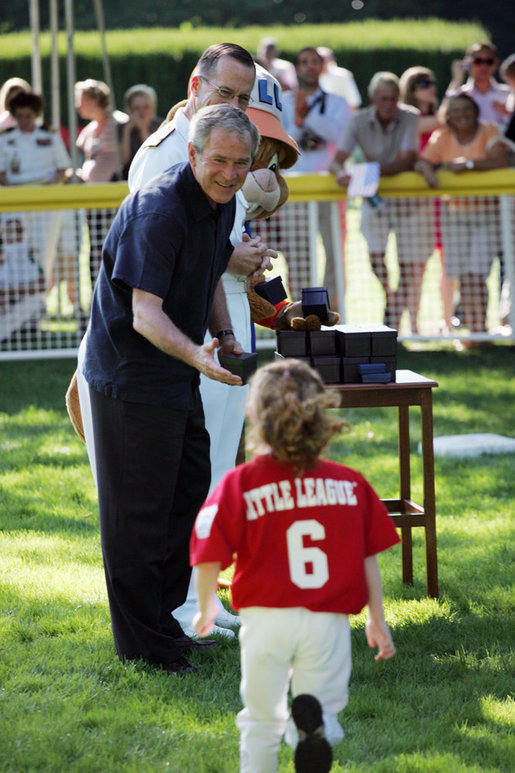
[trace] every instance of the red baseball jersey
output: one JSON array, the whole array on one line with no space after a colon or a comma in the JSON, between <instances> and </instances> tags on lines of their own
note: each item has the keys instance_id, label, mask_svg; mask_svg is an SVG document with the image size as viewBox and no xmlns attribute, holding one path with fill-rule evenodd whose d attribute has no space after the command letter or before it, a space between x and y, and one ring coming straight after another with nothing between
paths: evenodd
<instances>
[{"instance_id":1,"label":"red baseball jersey","mask_svg":"<svg viewBox=\"0 0 515 773\"><path fill-rule=\"evenodd\" d=\"M364 569L364 559L388 548L400 541L389 514L373 489L360 473L335 462L321 459L300 477L295 477L291 465L278 463L271 455L263 455L228 472L209 496L197 517L191 538L190 551L192 565L208 562L221 562L223 569L236 560L235 572L232 584L232 602L235 609L252 606L275 607L304 607L313 611L357 614L368 602L368 592Z\"/></svg>"}]
</instances>

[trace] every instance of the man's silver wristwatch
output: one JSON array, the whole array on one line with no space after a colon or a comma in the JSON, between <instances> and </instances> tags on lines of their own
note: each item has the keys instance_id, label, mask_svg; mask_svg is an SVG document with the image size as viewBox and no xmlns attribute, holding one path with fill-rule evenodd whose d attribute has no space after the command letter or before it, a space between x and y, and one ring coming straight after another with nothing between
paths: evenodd
<instances>
[{"instance_id":1,"label":"man's silver wristwatch","mask_svg":"<svg viewBox=\"0 0 515 773\"><path fill-rule=\"evenodd\" d=\"M467 159L465 163L465 166L467 170L472 170L475 168L475 164L474 160L470 159Z\"/></svg>"}]
</instances>

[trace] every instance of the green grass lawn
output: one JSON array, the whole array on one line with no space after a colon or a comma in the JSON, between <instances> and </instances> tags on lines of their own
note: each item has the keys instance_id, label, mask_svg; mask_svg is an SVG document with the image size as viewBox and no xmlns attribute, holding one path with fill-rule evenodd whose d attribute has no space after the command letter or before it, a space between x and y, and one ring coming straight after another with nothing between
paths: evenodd
<instances>
[{"instance_id":1,"label":"green grass lawn","mask_svg":"<svg viewBox=\"0 0 515 773\"><path fill-rule=\"evenodd\" d=\"M220 642L218 648L192 656L202 673L181 680L139 664L124 668L116 658L112 641L99 542L96 496L84 449L68 422L63 397L74 367L73 361L0 362L0 771L173 771L177 773L236 773L238 769L238 733L233 719L240 707L238 642ZM414 530L414 587L401 584L399 547L381 556L386 612L399 653L392 661L376 663L364 640L364 615L352 618L353 662L349 704L340 717L347 737L335 750L334 771L415 772L512 771L515 754L513 738L513 570L514 454L460 460L436 458L436 482L440 599L426 598L422 530ZM435 379L440 384L434 395L435 434L494 432L515 437L514 347L498 345L468 352L417 350L399 352L400 365ZM383 497L397 497L396 419L395 408L347 411L353 429L333 443L331 457L362 470ZM412 484L414 501L422 501L421 462L415 451L421 434L416 409L412 408ZM281 747L279 772L293 773L290 749Z\"/></svg>"}]
</instances>

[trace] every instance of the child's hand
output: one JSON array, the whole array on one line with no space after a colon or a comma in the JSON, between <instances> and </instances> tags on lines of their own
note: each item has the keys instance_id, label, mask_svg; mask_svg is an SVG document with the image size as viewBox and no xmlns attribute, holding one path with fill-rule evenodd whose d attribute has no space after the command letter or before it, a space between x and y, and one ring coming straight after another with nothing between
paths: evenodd
<instances>
[{"instance_id":1,"label":"child's hand","mask_svg":"<svg viewBox=\"0 0 515 773\"><path fill-rule=\"evenodd\" d=\"M193 627L196 633L200 637L205 637L209 635L212 630L214 626L214 616L204 616L199 612L195 614L192 623Z\"/></svg>"},{"instance_id":2,"label":"child's hand","mask_svg":"<svg viewBox=\"0 0 515 773\"><path fill-rule=\"evenodd\" d=\"M193 620L193 626L196 632L199 637L205 637L210 634L215 624L215 618L218 613L218 606L213 595L211 595L206 605L207 609L197 612Z\"/></svg>"},{"instance_id":3,"label":"child's hand","mask_svg":"<svg viewBox=\"0 0 515 773\"><path fill-rule=\"evenodd\" d=\"M378 647L378 652L375 656L375 660L389 659L395 655L396 651L391 634L385 620L379 622L369 619L366 624L365 631L368 645L372 648Z\"/></svg>"}]
</instances>

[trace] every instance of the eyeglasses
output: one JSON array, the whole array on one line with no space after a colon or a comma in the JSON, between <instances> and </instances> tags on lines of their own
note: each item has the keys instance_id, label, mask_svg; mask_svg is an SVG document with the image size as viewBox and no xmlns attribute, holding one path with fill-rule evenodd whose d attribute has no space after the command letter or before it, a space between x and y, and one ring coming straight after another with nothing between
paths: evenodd
<instances>
[{"instance_id":1,"label":"eyeglasses","mask_svg":"<svg viewBox=\"0 0 515 773\"><path fill-rule=\"evenodd\" d=\"M424 89L424 90L436 85L436 80L427 79L416 82L414 89L419 88Z\"/></svg>"},{"instance_id":2,"label":"eyeglasses","mask_svg":"<svg viewBox=\"0 0 515 773\"><path fill-rule=\"evenodd\" d=\"M492 66L496 60L492 57L483 58L479 57L476 57L471 61L476 65L483 65Z\"/></svg>"},{"instance_id":3,"label":"eyeglasses","mask_svg":"<svg viewBox=\"0 0 515 773\"><path fill-rule=\"evenodd\" d=\"M224 101L231 101L235 98L237 98L238 104L241 109L245 110L252 101L253 101L250 95L246 94L237 94L229 88L222 86L218 86L205 77L204 76L200 76L202 80L208 83L218 94Z\"/></svg>"}]
</instances>

